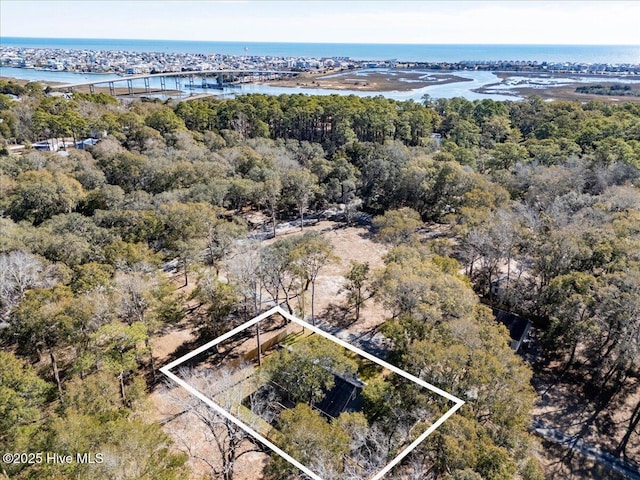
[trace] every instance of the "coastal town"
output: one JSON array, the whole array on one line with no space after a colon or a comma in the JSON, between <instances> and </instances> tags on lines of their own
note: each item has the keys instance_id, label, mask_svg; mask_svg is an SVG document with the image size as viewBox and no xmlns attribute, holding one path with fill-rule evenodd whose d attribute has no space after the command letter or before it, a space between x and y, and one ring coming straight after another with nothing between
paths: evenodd
<instances>
[{"instance_id":1,"label":"coastal town","mask_svg":"<svg viewBox=\"0 0 640 480\"><path fill-rule=\"evenodd\" d=\"M520 60L468 60L456 62L411 62L400 59L359 60L348 57L323 57L319 58L248 55L229 55L213 53L141 52L115 50L65 49L0 46L0 67L9 67L80 73L113 73L121 75L148 74L186 71L231 70L254 70L258 69L281 70L321 73L368 68L396 68L453 71L498 71L521 72L544 72L569 74L640 75L640 63L611 64L607 63L556 62Z\"/></svg>"},{"instance_id":2,"label":"coastal town","mask_svg":"<svg viewBox=\"0 0 640 480\"><path fill-rule=\"evenodd\" d=\"M139 52L112 50L73 50L7 47L2 46L0 50L0 66L10 67L43 69L55 71L65 71L79 73L114 73L123 75L191 71L222 70L228 69L239 70L253 70L257 69L315 71L325 71L337 68L349 69L358 67L361 63L343 57L335 58L310 58L244 55L239 56L220 54L206 54L163 52ZM379 66L391 66L392 62L381 62Z\"/></svg>"}]
</instances>

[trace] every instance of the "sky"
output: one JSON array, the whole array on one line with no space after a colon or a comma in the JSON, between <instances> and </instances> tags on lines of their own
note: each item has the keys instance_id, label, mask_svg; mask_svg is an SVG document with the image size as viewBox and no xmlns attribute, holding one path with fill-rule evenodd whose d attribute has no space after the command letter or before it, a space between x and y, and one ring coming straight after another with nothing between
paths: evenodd
<instances>
[{"instance_id":1,"label":"sky","mask_svg":"<svg viewBox=\"0 0 640 480\"><path fill-rule=\"evenodd\" d=\"M467 44L574 44L597 45L640 45L640 1L546 1L532 0L510 1L296 1L241 0L221 1L117 0L113 1L91 0L62 1L0 0L0 31L2 36L72 38L102 38L268 42Z\"/></svg>"}]
</instances>

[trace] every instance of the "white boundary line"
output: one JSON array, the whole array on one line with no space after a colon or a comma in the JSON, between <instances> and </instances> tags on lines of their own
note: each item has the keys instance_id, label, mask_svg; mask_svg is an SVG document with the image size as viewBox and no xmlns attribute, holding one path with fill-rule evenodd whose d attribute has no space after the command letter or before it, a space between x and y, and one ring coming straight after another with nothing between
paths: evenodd
<instances>
[{"instance_id":1,"label":"white boundary line","mask_svg":"<svg viewBox=\"0 0 640 480\"><path fill-rule=\"evenodd\" d=\"M161 372L196 397L200 399L222 416L231 421L250 435L257 439L278 454L315 480L324 480L257 432L229 413L196 389L175 375L170 370L203 352L276 313L293 322L316 333L365 358L455 403L452 407L378 473L369 480L379 480L432 433L466 402L364 351L288 313L278 305L256 317L161 368Z\"/></svg>"},{"instance_id":2,"label":"white boundary line","mask_svg":"<svg viewBox=\"0 0 640 480\"><path fill-rule=\"evenodd\" d=\"M164 369L160 369L164 374L187 390L190 393L204 402L222 416L235 424L250 435L257 439L278 454L315 480L324 480L293 458L267 439L219 406L203 394L172 373Z\"/></svg>"}]
</instances>

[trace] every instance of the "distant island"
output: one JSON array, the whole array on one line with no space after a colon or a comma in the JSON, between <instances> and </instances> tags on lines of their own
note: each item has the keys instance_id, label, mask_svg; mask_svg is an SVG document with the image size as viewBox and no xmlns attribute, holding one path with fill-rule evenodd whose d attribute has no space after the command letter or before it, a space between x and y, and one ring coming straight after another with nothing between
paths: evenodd
<instances>
[{"instance_id":1,"label":"distant island","mask_svg":"<svg viewBox=\"0 0 640 480\"><path fill-rule=\"evenodd\" d=\"M323 73L368 68L420 69L450 71L485 71L536 72L613 75L640 75L640 63L621 63L550 62L527 60L468 60L456 62L417 62L394 59L380 60L359 60L339 56L329 57L241 55L157 52L140 52L116 50L66 49L1 46L0 51L0 67L27 68L80 73L114 73L124 75L189 71L202 71L220 69L254 69L291 70L314 73Z\"/></svg>"}]
</instances>

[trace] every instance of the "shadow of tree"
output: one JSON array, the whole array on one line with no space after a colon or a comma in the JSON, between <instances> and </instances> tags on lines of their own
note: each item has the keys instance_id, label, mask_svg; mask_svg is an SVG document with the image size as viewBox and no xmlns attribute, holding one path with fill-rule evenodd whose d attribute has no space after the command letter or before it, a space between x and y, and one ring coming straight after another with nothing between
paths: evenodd
<instances>
[{"instance_id":1,"label":"shadow of tree","mask_svg":"<svg viewBox=\"0 0 640 480\"><path fill-rule=\"evenodd\" d=\"M330 325L342 328L348 327L355 322L355 318L350 315L351 309L342 305L330 303L317 317L318 319L329 324Z\"/></svg>"},{"instance_id":2,"label":"shadow of tree","mask_svg":"<svg viewBox=\"0 0 640 480\"><path fill-rule=\"evenodd\" d=\"M580 455L574 453L568 448L546 440L542 440L542 445L549 457L559 459L549 464L545 470L546 478L553 480L575 480L594 479L625 480L625 476Z\"/></svg>"},{"instance_id":3,"label":"shadow of tree","mask_svg":"<svg viewBox=\"0 0 640 480\"><path fill-rule=\"evenodd\" d=\"M163 360L163 364L167 364L193 351L245 322L247 320L242 316L231 317L226 321L207 329L197 328L198 324L206 314L199 311L193 313L190 322L197 337L180 345ZM236 348L255 336L255 328L248 328L215 346L214 346L184 362L180 367L187 368L194 368L203 364L216 365L228 359L239 358L242 354L237 352ZM261 321L261 333L267 333L282 328L286 323L284 318L277 313Z\"/></svg>"}]
</instances>

